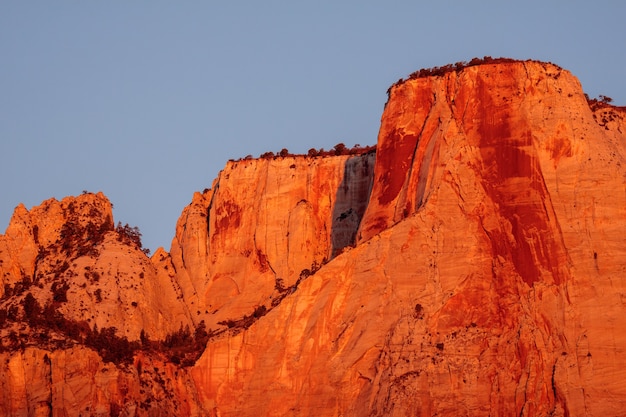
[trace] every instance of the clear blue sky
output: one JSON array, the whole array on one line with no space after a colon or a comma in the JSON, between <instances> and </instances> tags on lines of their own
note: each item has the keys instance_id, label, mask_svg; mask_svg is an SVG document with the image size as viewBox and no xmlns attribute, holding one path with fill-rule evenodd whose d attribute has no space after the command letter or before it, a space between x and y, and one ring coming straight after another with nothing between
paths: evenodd
<instances>
[{"instance_id":1,"label":"clear blue sky","mask_svg":"<svg viewBox=\"0 0 626 417\"><path fill-rule=\"evenodd\" d=\"M5 230L15 206L21 201L29 208L48 198L80 194L82 190L103 191L115 205L115 220L141 228L144 245L154 251L159 245L169 249L178 217L196 190L208 188L228 159L288 148L291 152L304 153L311 147L331 149L336 143L374 145L388 86L415 70L488 55L551 61L575 73L590 96L608 95L619 105L626 105L626 53L626 2L616 1L319 1L28 1L8 0L0 2L0 174L1 182L0 232Z\"/></svg>"}]
</instances>

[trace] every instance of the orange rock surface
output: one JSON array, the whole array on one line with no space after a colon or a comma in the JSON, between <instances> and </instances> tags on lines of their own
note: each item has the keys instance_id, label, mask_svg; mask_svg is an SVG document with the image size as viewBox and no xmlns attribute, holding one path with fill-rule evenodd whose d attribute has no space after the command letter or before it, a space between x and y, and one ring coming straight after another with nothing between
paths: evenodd
<instances>
[{"instance_id":1,"label":"orange rock surface","mask_svg":"<svg viewBox=\"0 0 626 417\"><path fill-rule=\"evenodd\" d=\"M375 158L374 153L360 156L339 156L324 158L315 158L298 156L275 159L247 160L229 162L209 190L195 194L192 202L184 211L178 223L171 249L171 261L187 305L191 304L199 320L205 320L209 327L215 327L219 321L238 318L251 313L260 306L270 306L278 286L289 287L295 285L303 271L316 269L346 247L354 243L357 229L366 206L371 187Z\"/></svg>"},{"instance_id":2,"label":"orange rock surface","mask_svg":"<svg viewBox=\"0 0 626 417\"><path fill-rule=\"evenodd\" d=\"M30 211L19 205L0 244L1 300L0 415L43 415L310 416L505 415L542 416L625 415L626 307L626 110L603 103L589 103L576 77L551 63L501 61L425 74L394 84L384 110L376 153L316 157L294 156L229 162L210 189L195 195L180 217L169 254L160 248L149 260L134 241L113 228L110 204L101 193L44 202ZM126 356L101 345L93 328L116 328L113 346L130 346ZM39 307L57 317L62 327L38 316Z\"/></svg>"}]
</instances>

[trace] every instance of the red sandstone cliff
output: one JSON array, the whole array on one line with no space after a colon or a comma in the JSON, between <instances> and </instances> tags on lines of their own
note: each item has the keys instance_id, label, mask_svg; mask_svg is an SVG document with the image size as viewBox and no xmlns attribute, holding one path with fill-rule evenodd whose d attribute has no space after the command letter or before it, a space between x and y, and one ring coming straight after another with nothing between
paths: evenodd
<instances>
[{"instance_id":1,"label":"red sandstone cliff","mask_svg":"<svg viewBox=\"0 0 626 417\"><path fill-rule=\"evenodd\" d=\"M5 350L0 356L0 415L204 415L219 416L298 415L526 415L626 415L626 386L623 382L626 344L626 282L626 145L624 109L599 103L590 107L575 76L551 64L506 61L422 74L392 86L383 116L376 153L355 156L291 157L230 162L207 191L196 194L180 218L170 252L158 250L149 261L134 240L114 228L108 200L100 194L48 201L29 211L19 206L0 244L2 342ZM91 328L116 328L115 337L106 339ZM55 320L43 319L39 312L48 312ZM100 343L111 339L116 350Z\"/></svg>"}]
</instances>

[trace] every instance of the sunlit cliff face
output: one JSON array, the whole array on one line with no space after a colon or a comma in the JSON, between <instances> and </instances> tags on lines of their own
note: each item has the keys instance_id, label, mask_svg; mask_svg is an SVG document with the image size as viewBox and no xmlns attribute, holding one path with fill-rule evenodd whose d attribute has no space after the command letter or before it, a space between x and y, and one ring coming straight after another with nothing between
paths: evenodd
<instances>
[{"instance_id":1,"label":"sunlit cliff face","mask_svg":"<svg viewBox=\"0 0 626 417\"><path fill-rule=\"evenodd\" d=\"M278 156L229 162L209 189L195 194L178 221L170 252L160 250L147 259L131 228L114 227L109 201L101 193L48 201L30 210L18 206L6 234L0 237L0 335L0 415L184 415L193 416L326 415L330 416L479 415L619 415L626 406L621 353L626 349L625 289L626 183L626 110L600 102L588 103L575 76L553 64L498 60L420 73L392 86L382 119L376 151L342 155Z\"/></svg>"}]
</instances>

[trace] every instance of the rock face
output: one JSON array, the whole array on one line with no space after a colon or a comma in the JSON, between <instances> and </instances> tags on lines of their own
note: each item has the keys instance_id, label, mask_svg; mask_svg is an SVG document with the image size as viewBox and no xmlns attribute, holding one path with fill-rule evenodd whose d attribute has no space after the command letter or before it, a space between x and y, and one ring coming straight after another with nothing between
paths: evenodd
<instances>
[{"instance_id":1,"label":"rock face","mask_svg":"<svg viewBox=\"0 0 626 417\"><path fill-rule=\"evenodd\" d=\"M368 153L360 156L308 157L301 156L229 162L211 188L202 194L196 193L191 204L183 211L171 249L171 259L185 299L196 305L194 313L211 327L224 320L240 318L261 306L270 306L278 288L293 287L301 276L309 274L354 242L359 224L366 207L372 183L375 153Z\"/></svg>"},{"instance_id":2,"label":"rock face","mask_svg":"<svg viewBox=\"0 0 626 417\"><path fill-rule=\"evenodd\" d=\"M587 100L576 77L552 64L505 60L424 73L393 85L383 114L376 152L356 155L292 156L229 162L209 190L196 194L180 218L169 254L160 249L148 260L129 229L114 228L108 200L101 193L48 201L29 211L19 205L5 235L0 236L1 305L0 415L184 415L193 416L326 415L331 416L486 415L626 415L626 387L623 383L626 342L626 138L625 109ZM56 321L41 318L47 311Z\"/></svg>"}]
</instances>

